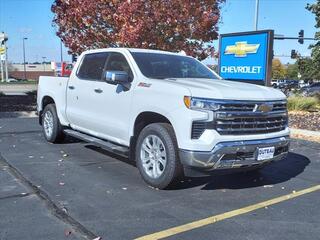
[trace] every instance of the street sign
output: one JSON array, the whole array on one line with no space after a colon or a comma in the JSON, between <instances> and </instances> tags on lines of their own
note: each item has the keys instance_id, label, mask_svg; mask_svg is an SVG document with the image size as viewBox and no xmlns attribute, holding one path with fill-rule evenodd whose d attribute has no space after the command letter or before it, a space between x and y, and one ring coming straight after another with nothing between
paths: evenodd
<instances>
[{"instance_id":1,"label":"street sign","mask_svg":"<svg viewBox=\"0 0 320 240\"><path fill-rule=\"evenodd\" d=\"M238 33L222 34L220 37L219 72L221 77L228 80L241 81L259 84L262 85L270 85L273 48L273 30L266 30L262 31L258 31Z\"/></svg>"}]
</instances>

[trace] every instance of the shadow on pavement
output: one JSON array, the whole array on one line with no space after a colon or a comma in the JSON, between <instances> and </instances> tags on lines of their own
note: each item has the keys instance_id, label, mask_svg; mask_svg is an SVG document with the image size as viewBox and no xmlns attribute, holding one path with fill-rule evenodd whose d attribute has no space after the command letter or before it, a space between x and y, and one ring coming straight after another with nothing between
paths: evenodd
<instances>
[{"instance_id":1,"label":"shadow on pavement","mask_svg":"<svg viewBox=\"0 0 320 240\"><path fill-rule=\"evenodd\" d=\"M172 187L170 190L185 189L205 185L200 189L205 190L228 189L241 189L248 188L257 187L265 185L272 185L280 183L285 182L297 176L303 172L307 165L309 165L310 161L309 159L302 155L294 153L289 153L287 158L281 161L272 163L266 166L262 169L250 172L233 173L223 175L219 174L208 177L196 178L190 178Z\"/></svg>"},{"instance_id":2,"label":"shadow on pavement","mask_svg":"<svg viewBox=\"0 0 320 240\"><path fill-rule=\"evenodd\" d=\"M272 185L285 182L301 174L309 164L310 160L306 157L302 155L290 152L287 158L281 161L275 162L265 166L263 169L246 172L236 172L238 173L225 172L224 174L218 173L209 177L187 178L183 181L172 186L167 190L176 190L187 189L203 185L202 190L231 189L240 189L257 187L267 185ZM135 167L135 162L129 159L112 153L108 151L93 145L86 145L85 147L92 150L113 158Z\"/></svg>"},{"instance_id":3,"label":"shadow on pavement","mask_svg":"<svg viewBox=\"0 0 320 240\"><path fill-rule=\"evenodd\" d=\"M130 160L129 158L123 157L119 155L113 153L102 148L96 146L89 143L85 147L87 148L100 153L113 158L120 161L135 167L135 161Z\"/></svg>"}]
</instances>

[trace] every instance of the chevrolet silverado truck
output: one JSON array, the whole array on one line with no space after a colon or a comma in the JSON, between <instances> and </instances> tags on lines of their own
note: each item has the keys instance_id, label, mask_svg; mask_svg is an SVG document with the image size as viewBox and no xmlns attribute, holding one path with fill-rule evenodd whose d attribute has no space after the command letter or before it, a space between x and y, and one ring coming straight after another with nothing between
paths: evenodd
<instances>
[{"instance_id":1,"label":"chevrolet silverado truck","mask_svg":"<svg viewBox=\"0 0 320 240\"><path fill-rule=\"evenodd\" d=\"M285 158L288 152L289 138L287 103L285 95L278 90L263 86L223 80L213 71L194 58L175 53L153 50L113 48L86 51L79 57L69 78L59 77L40 77L37 100L37 108L39 115L39 122L43 128L44 136L48 142L55 143L63 140L66 134L99 146L118 154L127 156L135 161L141 175L146 183L156 188L162 189L184 176L209 175L221 169L237 169L246 170L260 168L271 162Z\"/></svg>"}]
</instances>

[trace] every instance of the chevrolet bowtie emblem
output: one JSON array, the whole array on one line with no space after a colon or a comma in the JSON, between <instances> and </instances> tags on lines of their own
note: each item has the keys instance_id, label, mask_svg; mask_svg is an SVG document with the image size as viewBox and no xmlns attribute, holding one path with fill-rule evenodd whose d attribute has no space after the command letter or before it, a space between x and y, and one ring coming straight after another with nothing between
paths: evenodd
<instances>
[{"instance_id":1,"label":"chevrolet bowtie emblem","mask_svg":"<svg viewBox=\"0 0 320 240\"><path fill-rule=\"evenodd\" d=\"M249 44L245 41L243 42L236 42L235 45L231 45L227 46L224 53L228 55L233 54L237 57L246 57L248 53L249 54L256 54L260 46L260 44Z\"/></svg>"},{"instance_id":2,"label":"chevrolet bowtie emblem","mask_svg":"<svg viewBox=\"0 0 320 240\"><path fill-rule=\"evenodd\" d=\"M273 109L273 104L256 104L254 109L253 112L260 112L264 113L271 112Z\"/></svg>"}]
</instances>

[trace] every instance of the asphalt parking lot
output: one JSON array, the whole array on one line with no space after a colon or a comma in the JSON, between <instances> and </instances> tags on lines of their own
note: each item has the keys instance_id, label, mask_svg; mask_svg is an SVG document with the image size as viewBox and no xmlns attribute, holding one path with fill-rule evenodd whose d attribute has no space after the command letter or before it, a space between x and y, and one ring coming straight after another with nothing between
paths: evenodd
<instances>
[{"instance_id":1,"label":"asphalt parking lot","mask_svg":"<svg viewBox=\"0 0 320 240\"><path fill-rule=\"evenodd\" d=\"M286 160L269 165L258 173L220 175L207 178L188 179L169 190L160 191L149 187L142 181L134 164L124 158L115 156L105 151L80 141L70 138L63 144L54 145L45 142L36 118L0 119L0 240L15 239L94 239L98 237L105 239L197 239L291 239L320 239L320 144L299 140L292 140L291 152Z\"/></svg>"}]
</instances>

